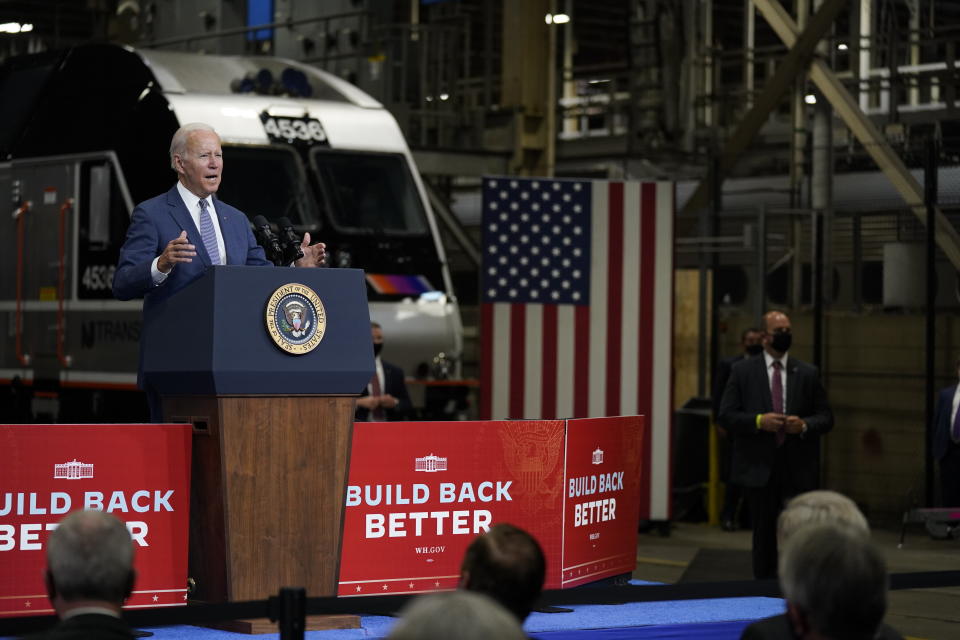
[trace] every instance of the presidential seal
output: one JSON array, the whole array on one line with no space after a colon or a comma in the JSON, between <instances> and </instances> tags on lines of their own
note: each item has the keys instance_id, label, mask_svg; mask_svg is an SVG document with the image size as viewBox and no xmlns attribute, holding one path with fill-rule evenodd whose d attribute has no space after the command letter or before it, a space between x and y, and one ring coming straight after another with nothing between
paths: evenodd
<instances>
[{"instance_id":1,"label":"presidential seal","mask_svg":"<svg viewBox=\"0 0 960 640\"><path fill-rule=\"evenodd\" d=\"M296 355L303 355L313 350L323 338L326 326L325 309L320 299L312 289L302 284L291 283L278 288L267 301L265 318L267 331L274 343L285 352Z\"/></svg>"}]
</instances>

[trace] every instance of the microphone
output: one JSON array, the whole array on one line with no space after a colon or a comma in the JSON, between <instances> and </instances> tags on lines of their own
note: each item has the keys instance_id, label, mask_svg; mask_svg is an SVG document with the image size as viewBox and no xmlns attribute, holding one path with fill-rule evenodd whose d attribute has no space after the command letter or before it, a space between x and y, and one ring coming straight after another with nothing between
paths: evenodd
<instances>
[{"instance_id":1,"label":"microphone","mask_svg":"<svg viewBox=\"0 0 960 640\"><path fill-rule=\"evenodd\" d=\"M290 220L286 217L282 217L277 220L280 233L280 241L283 247L283 264L291 264L304 256L300 246L301 240L297 235Z\"/></svg>"},{"instance_id":2,"label":"microphone","mask_svg":"<svg viewBox=\"0 0 960 640\"><path fill-rule=\"evenodd\" d=\"M267 259L278 266L282 264L283 256L283 250L278 239L271 229L269 223L264 216L259 215L253 218L254 231L257 241L264 249Z\"/></svg>"}]
</instances>

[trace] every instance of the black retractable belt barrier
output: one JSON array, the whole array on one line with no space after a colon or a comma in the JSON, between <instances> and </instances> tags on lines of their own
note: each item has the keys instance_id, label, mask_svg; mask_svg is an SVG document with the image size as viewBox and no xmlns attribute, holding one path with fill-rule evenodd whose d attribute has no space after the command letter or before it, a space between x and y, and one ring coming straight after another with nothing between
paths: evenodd
<instances>
[{"instance_id":1,"label":"black retractable belt barrier","mask_svg":"<svg viewBox=\"0 0 960 640\"><path fill-rule=\"evenodd\" d=\"M302 588L283 588L279 595L266 600L215 604L191 604L184 607L124 611L124 618L135 628L181 624L200 625L227 620L255 618L268 618L279 621L281 638L302 639L305 615L344 614L375 615L394 615L410 600L416 596L412 594L388 596L307 598ZM777 580L747 580L706 583L593 587L545 591L539 602L546 605L599 604L766 596L781 597ZM896 590L960 586L960 570L890 574L890 590ZM0 636L21 635L49 627L56 623L55 615L0 618Z\"/></svg>"}]
</instances>

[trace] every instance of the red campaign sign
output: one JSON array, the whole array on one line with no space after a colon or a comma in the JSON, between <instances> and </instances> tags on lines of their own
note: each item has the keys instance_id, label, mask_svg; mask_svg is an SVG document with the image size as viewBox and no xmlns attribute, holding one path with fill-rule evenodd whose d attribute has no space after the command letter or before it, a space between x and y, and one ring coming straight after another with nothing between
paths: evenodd
<instances>
[{"instance_id":1,"label":"red campaign sign","mask_svg":"<svg viewBox=\"0 0 960 640\"><path fill-rule=\"evenodd\" d=\"M140 425L0 425L0 612L0 616L33 615L52 612L42 579L46 564L44 547L50 532L67 513L79 509L106 510L126 522L134 541L137 578L126 608L141 608L186 605L186 595L191 441L191 425Z\"/></svg>"},{"instance_id":2,"label":"red campaign sign","mask_svg":"<svg viewBox=\"0 0 960 640\"><path fill-rule=\"evenodd\" d=\"M565 588L633 571L636 560L636 536L639 520L639 504L641 493L640 467L644 458L642 454L645 422L642 416L596 418L569 420L567 424L563 555L561 582L553 588Z\"/></svg>"},{"instance_id":3,"label":"red campaign sign","mask_svg":"<svg viewBox=\"0 0 960 640\"><path fill-rule=\"evenodd\" d=\"M632 571L635 565L635 546L641 478L642 417L572 420L467 422L357 423L354 428L338 594L344 596L409 593L456 588L463 553L476 534L499 522L509 522L526 530L540 542L547 559L546 588L560 588ZM601 473L600 468L616 484L604 489L604 498L616 498L617 510L598 525L574 527L571 514L581 499L570 499L568 478ZM591 465L591 454L600 447L606 457L601 465ZM567 581L561 568L570 566L582 573Z\"/></svg>"},{"instance_id":4,"label":"red campaign sign","mask_svg":"<svg viewBox=\"0 0 960 640\"><path fill-rule=\"evenodd\" d=\"M354 430L338 593L343 596L409 593L455 588L464 551L476 534L499 522L510 522L527 530L540 541L548 558L561 555L561 529L564 421L356 423ZM556 579L550 567L547 580Z\"/></svg>"}]
</instances>

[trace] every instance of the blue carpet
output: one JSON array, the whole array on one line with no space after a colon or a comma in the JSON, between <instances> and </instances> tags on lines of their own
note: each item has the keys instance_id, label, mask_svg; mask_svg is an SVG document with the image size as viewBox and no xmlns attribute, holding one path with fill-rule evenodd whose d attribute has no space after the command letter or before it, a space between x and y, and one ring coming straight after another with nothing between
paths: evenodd
<instances>
[{"instance_id":1,"label":"blue carpet","mask_svg":"<svg viewBox=\"0 0 960 640\"><path fill-rule=\"evenodd\" d=\"M736 640L745 626L754 620L781 614L784 610L783 600L777 598L750 597L698 600L626 603L615 605L573 605L573 612L552 614L532 613L523 627L532 637L542 640L584 640L588 638L601 638L605 640L652 640L659 639L680 640ZM308 640L349 640L361 638L385 638L396 621L395 617L363 616L361 620L362 628L354 629L307 632ZM200 627L178 625L148 629L154 632L154 640L249 640L250 636ZM256 635L257 640L279 640L279 633ZM631 584L654 584L635 580Z\"/></svg>"},{"instance_id":2,"label":"blue carpet","mask_svg":"<svg viewBox=\"0 0 960 640\"><path fill-rule=\"evenodd\" d=\"M733 621L671 625L658 625L639 627L631 627L536 633L531 637L541 640L581 640L597 638L606 640L738 640L743 630L752 621Z\"/></svg>"},{"instance_id":3,"label":"blue carpet","mask_svg":"<svg viewBox=\"0 0 960 640\"><path fill-rule=\"evenodd\" d=\"M572 606L574 613L546 614L533 612L524 625L526 633L542 640L568 640L588 638L603 638L607 640L636 639L737 639L746 625L755 620L784 613L783 600L776 598L753 597L700 600L630 603L615 605L588 605ZM362 628L309 632L305 635L311 640L349 640L361 638L384 638L395 623L395 618L380 616L362 616ZM155 640L240 640L250 637L228 632L188 626L154 627ZM277 640L279 634L266 634L257 637L263 640Z\"/></svg>"}]
</instances>

